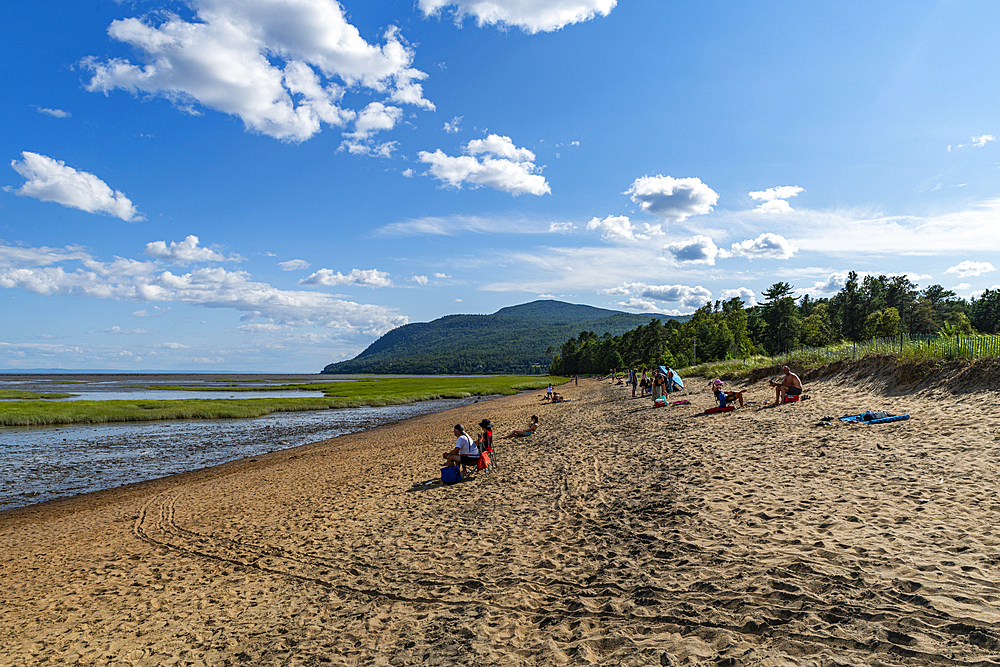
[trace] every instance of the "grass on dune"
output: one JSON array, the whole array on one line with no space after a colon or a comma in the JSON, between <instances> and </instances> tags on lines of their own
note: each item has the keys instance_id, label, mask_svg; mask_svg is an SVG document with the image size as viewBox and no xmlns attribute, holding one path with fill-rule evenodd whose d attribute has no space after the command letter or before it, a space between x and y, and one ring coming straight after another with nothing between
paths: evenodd
<instances>
[{"instance_id":1,"label":"grass on dune","mask_svg":"<svg viewBox=\"0 0 1000 667\"><path fill-rule=\"evenodd\" d=\"M875 339L859 343L845 342L819 348L806 347L773 357L759 355L743 359L711 362L688 367L678 371L682 377L689 375L709 378L738 379L747 378L753 370L789 364L797 369L818 368L837 361L860 359L870 355L890 356L906 363L942 362L949 361L969 362L984 357L1000 358L1000 336L992 335L949 336L935 335L917 335L883 339Z\"/></svg>"},{"instance_id":2,"label":"grass on dune","mask_svg":"<svg viewBox=\"0 0 1000 667\"><path fill-rule=\"evenodd\" d=\"M193 399L171 400L140 399L132 400L49 402L38 400L0 402L0 426L30 426L81 423L101 423L188 419L223 419L259 417L271 413L404 404L441 398L463 398L486 395L510 395L521 391L541 388L550 383L565 383L568 379L543 376L492 376L486 377L412 378L375 379L352 382L330 383L325 398L233 399Z\"/></svg>"}]
</instances>

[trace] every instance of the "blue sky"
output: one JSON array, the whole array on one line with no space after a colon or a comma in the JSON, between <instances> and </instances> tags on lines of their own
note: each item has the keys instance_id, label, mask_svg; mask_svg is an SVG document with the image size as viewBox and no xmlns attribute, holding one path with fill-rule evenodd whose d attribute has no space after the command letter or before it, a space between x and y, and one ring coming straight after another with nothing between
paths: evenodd
<instances>
[{"instance_id":1,"label":"blue sky","mask_svg":"<svg viewBox=\"0 0 1000 667\"><path fill-rule=\"evenodd\" d=\"M986 2L759 3L586 0L196 0L81 3L3 3L0 7L3 103L0 113L0 368L316 372L330 362L352 357L390 328L456 313L488 313L544 297L634 312L689 313L709 300L740 296L750 304L779 279L816 298L837 292L847 272L908 275L922 287L938 283L967 298L998 284L1000 205L999 4Z\"/></svg>"}]
</instances>

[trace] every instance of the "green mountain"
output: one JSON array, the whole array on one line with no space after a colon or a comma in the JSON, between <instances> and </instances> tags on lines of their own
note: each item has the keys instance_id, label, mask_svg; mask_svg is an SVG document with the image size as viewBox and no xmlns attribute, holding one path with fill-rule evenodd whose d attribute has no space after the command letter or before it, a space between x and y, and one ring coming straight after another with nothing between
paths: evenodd
<instances>
[{"instance_id":1,"label":"green mountain","mask_svg":"<svg viewBox=\"0 0 1000 667\"><path fill-rule=\"evenodd\" d=\"M328 365L322 372L326 374L420 374L503 373L539 373L547 370L550 360L546 353L550 346L557 349L566 341L584 331L591 331L600 336L607 332L615 336L649 323L654 318L666 319L663 315L635 314L551 300L538 300L530 303L504 308L491 315L450 315L430 322L408 324L388 332L353 359Z\"/></svg>"}]
</instances>

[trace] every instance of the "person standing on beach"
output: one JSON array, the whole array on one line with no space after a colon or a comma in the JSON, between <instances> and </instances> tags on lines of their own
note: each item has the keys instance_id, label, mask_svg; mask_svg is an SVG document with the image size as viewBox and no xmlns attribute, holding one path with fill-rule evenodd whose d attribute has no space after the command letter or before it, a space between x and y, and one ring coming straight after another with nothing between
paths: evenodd
<instances>
[{"instance_id":1,"label":"person standing on beach","mask_svg":"<svg viewBox=\"0 0 1000 667\"><path fill-rule=\"evenodd\" d=\"M454 427L454 433L456 437L456 445L452 450L443 454L443 458L447 461L452 461L454 466L460 464L467 465L475 465L478 463L479 451L476 445L471 438L466 432L462 424L456 424Z\"/></svg>"},{"instance_id":2,"label":"person standing on beach","mask_svg":"<svg viewBox=\"0 0 1000 667\"><path fill-rule=\"evenodd\" d=\"M803 387L800 378L790 370L788 366L783 366L784 377L781 382L770 381L770 386L775 387L776 393L775 405L779 404L784 402L786 396L798 396L802 394Z\"/></svg>"}]
</instances>

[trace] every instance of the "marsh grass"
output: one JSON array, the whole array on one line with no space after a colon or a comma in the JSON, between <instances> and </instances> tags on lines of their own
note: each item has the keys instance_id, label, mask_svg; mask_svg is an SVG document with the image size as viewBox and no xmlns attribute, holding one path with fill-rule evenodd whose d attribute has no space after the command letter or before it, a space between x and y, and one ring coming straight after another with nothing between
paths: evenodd
<instances>
[{"instance_id":1,"label":"marsh grass","mask_svg":"<svg viewBox=\"0 0 1000 667\"><path fill-rule=\"evenodd\" d=\"M0 399L20 399L27 400L50 399L57 399L68 398L79 395L68 393L41 393L32 391L16 390L0 390Z\"/></svg>"},{"instance_id":2,"label":"marsh grass","mask_svg":"<svg viewBox=\"0 0 1000 667\"><path fill-rule=\"evenodd\" d=\"M352 382L328 383L327 397L319 398L235 399L198 399L162 400L149 399L98 401L78 401L55 403L38 400L0 402L0 426L31 426L82 423L104 423L185 419L228 419L257 417L272 413L372 406L397 405L442 398L464 398L489 395L510 395L522 391L545 387L549 382L563 384L568 379L543 376L492 376L486 377L412 378L375 379Z\"/></svg>"}]
</instances>

